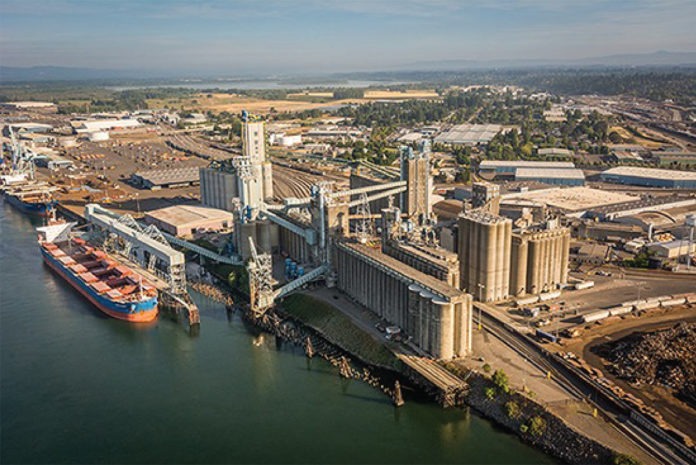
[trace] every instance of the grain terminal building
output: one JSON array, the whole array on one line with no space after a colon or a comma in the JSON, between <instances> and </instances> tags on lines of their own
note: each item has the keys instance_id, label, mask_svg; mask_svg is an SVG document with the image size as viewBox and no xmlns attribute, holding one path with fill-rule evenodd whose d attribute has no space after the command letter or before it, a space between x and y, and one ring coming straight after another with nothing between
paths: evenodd
<instances>
[{"instance_id":1,"label":"grain terminal building","mask_svg":"<svg viewBox=\"0 0 696 465\"><path fill-rule=\"evenodd\" d=\"M384 319L400 327L413 338L413 343L437 358L446 360L467 355L471 352L472 321L471 316L472 300L471 295L459 290L432 276L427 275L376 249L355 242L344 241L334 244L334 262L337 272L337 287L351 296L360 304L368 308Z\"/></svg>"}]
</instances>

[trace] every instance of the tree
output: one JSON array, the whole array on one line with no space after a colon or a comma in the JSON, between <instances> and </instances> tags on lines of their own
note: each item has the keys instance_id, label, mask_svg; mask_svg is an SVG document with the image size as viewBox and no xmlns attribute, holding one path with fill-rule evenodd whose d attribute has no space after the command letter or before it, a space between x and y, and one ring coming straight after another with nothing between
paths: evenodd
<instances>
[{"instance_id":1,"label":"tree","mask_svg":"<svg viewBox=\"0 0 696 465\"><path fill-rule=\"evenodd\" d=\"M493 375L492 379L495 386L505 393L509 393L509 381L507 375L501 370L496 370Z\"/></svg>"},{"instance_id":2,"label":"tree","mask_svg":"<svg viewBox=\"0 0 696 465\"><path fill-rule=\"evenodd\" d=\"M487 400L491 401L495 399L496 395L496 391L494 388L490 387L489 387L485 389L484 393Z\"/></svg>"},{"instance_id":3,"label":"tree","mask_svg":"<svg viewBox=\"0 0 696 465\"><path fill-rule=\"evenodd\" d=\"M521 412L520 408L518 403L514 401L508 401L505 405L506 413L509 418L514 419L518 418Z\"/></svg>"},{"instance_id":4,"label":"tree","mask_svg":"<svg viewBox=\"0 0 696 465\"><path fill-rule=\"evenodd\" d=\"M611 143L615 144L619 144L623 142L623 140L619 133L616 131L611 131L608 137Z\"/></svg>"},{"instance_id":5,"label":"tree","mask_svg":"<svg viewBox=\"0 0 696 465\"><path fill-rule=\"evenodd\" d=\"M640 465L641 463L639 460L627 454L615 453L612 459L612 465Z\"/></svg>"},{"instance_id":6,"label":"tree","mask_svg":"<svg viewBox=\"0 0 696 465\"><path fill-rule=\"evenodd\" d=\"M546 423L545 419L539 416L535 416L530 419L529 426L529 431L531 435L538 437L542 435L546 430Z\"/></svg>"},{"instance_id":7,"label":"tree","mask_svg":"<svg viewBox=\"0 0 696 465\"><path fill-rule=\"evenodd\" d=\"M533 149L533 145L531 142L527 142L520 147L520 154L524 157L530 157L532 154Z\"/></svg>"},{"instance_id":8,"label":"tree","mask_svg":"<svg viewBox=\"0 0 696 465\"><path fill-rule=\"evenodd\" d=\"M245 267L235 267L235 269L229 273L228 278L228 283L231 288L245 293L248 292L249 286L249 279L248 274Z\"/></svg>"}]
</instances>

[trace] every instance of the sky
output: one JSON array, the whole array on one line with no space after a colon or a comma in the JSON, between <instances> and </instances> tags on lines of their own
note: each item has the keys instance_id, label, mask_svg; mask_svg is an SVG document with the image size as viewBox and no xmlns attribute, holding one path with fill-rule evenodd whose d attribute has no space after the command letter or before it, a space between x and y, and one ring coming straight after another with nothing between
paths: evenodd
<instances>
[{"instance_id":1,"label":"sky","mask_svg":"<svg viewBox=\"0 0 696 465\"><path fill-rule=\"evenodd\" d=\"M6 66L63 66L126 70L131 69L171 72L243 74L253 72L334 72L391 69L430 61L463 60L577 59L617 54L648 53L660 50L696 52L696 0L185 0L0 0L0 63Z\"/></svg>"}]
</instances>

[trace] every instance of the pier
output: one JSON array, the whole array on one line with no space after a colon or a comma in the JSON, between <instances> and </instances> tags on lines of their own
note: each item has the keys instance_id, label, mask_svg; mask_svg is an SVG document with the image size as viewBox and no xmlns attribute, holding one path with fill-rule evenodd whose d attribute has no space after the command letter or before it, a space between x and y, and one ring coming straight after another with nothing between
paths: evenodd
<instances>
[{"instance_id":1,"label":"pier","mask_svg":"<svg viewBox=\"0 0 696 465\"><path fill-rule=\"evenodd\" d=\"M431 394L435 395L440 403L445 407L453 407L459 405L461 401L461 397L465 394L468 388L467 383L450 372L432 359L413 355L397 354L397 358L403 362L406 367L411 371L411 379Z\"/></svg>"}]
</instances>

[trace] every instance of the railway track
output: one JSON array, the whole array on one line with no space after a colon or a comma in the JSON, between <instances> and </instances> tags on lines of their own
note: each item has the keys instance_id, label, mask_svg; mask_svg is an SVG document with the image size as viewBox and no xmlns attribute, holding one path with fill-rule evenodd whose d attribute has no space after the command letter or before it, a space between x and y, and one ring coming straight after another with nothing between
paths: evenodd
<instances>
[{"instance_id":1,"label":"railway track","mask_svg":"<svg viewBox=\"0 0 696 465\"><path fill-rule=\"evenodd\" d=\"M169 136L165 139L166 143L176 149L196 155L205 159L214 160L228 159L234 156L233 154L228 151L219 149L212 146L208 142L183 133L177 133Z\"/></svg>"},{"instance_id":2,"label":"railway track","mask_svg":"<svg viewBox=\"0 0 696 465\"><path fill-rule=\"evenodd\" d=\"M273 164L273 174L274 196L279 199L290 197L302 198L310 196L311 186L319 182L328 180L345 183L345 180L330 176L320 176L297 170L284 166Z\"/></svg>"},{"instance_id":3,"label":"railway track","mask_svg":"<svg viewBox=\"0 0 696 465\"><path fill-rule=\"evenodd\" d=\"M578 370L572 368L559 358L536 345L531 339L509 327L504 323L487 313L484 305L476 303L481 311L481 323L484 328L511 348L522 355L536 367L543 371L551 374L554 381L575 398L589 401L602 411L605 416L610 419L615 428L622 433L635 444L662 463L667 464L690 465L693 452L685 446L672 445L668 446L663 439L634 422L626 419L631 410L625 403L610 391L594 382Z\"/></svg>"}]
</instances>

